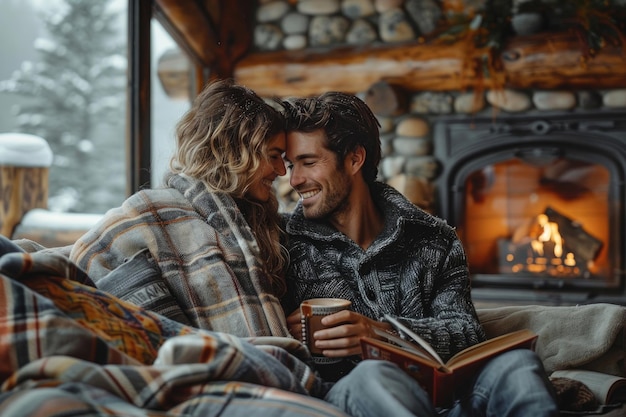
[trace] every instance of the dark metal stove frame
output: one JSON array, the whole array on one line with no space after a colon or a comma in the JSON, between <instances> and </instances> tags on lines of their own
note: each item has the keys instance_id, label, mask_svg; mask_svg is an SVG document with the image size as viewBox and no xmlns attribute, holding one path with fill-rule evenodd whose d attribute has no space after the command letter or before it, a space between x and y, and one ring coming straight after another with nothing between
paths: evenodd
<instances>
[{"instance_id":1,"label":"dark metal stove frame","mask_svg":"<svg viewBox=\"0 0 626 417\"><path fill-rule=\"evenodd\" d=\"M442 166L436 182L437 192L437 214L456 227L463 221L465 192L464 187L465 181L470 173L490 164L508 160L525 153L548 158L563 156L604 165L609 171L611 176L609 193L610 215L609 259L612 264L617 284L613 287L586 283L582 280L567 281L561 280L544 280L532 274L509 277L505 280L498 274L472 274L474 299L528 302L556 305L583 304L593 302L609 302L626 305L626 113L600 110L591 112L574 111L570 112L508 114L442 117L436 120L434 128L434 155Z\"/></svg>"}]
</instances>

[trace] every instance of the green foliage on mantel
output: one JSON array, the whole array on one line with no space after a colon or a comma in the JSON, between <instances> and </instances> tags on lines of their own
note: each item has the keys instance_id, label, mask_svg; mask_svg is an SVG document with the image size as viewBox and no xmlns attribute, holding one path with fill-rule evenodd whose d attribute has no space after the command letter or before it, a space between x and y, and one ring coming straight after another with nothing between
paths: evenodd
<instances>
[{"instance_id":1,"label":"green foliage on mantel","mask_svg":"<svg viewBox=\"0 0 626 417\"><path fill-rule=\"evenodd\" d=\"M433 34L435 40L453 42L469 35L477 48L487 48L502 49L510 38L517 35L512 24L514 17L525 14L534 14L542 19L542 31L555 32L571 32L577 35L581 41L581 47L586 47L588 55L592 56L604 46L608 44L621 46L626 45L626 2L617 0L568 0L564 1L548 0L530 0L517 2L512 0L486 0L484 7L476 12L468 13L450 12L446 14L439 31Z\"/></svg>"},{"instance_id":2,"label":"green foliage on mantel","mask_svg":"<svg viewBox=\"0 0 626 417\"><path fill-rule=\"evenodd\" d=\"M536 29L536 33L571 33L579 41L583 62L592 58L606 45L623 47L626 55L626 2L618 0L519 0L486 0L482 8L472 13L447 11L438 31L432 34L430 41L446 43L460 43L472 58L472 62L468 62L467 66L479 70L485 78L495 79L502 68L500 53L510 40L518 34L515 29L515 20L525 16L534 16L540 24Z\"/></svg>"}]
</instances>

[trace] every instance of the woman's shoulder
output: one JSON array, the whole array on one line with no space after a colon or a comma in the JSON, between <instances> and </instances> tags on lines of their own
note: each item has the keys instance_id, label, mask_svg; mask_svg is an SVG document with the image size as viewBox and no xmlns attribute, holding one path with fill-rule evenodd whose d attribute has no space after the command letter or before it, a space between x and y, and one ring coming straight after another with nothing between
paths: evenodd
<instances>
[{"instance_id":1,"label":"woman's shoulder","mask_svg":"<svg viewBox=\"0 0 626 417\"><path fill-rule=\"evenodd\" d=\"M188 211L193 210L192 206L182 193L175 189L171 188L154 188L139 191L127 198L120 208L124 211L131 211L139 213L150 212L157 212L167 210L181 210Z\"/></svg>"}]
</instances>

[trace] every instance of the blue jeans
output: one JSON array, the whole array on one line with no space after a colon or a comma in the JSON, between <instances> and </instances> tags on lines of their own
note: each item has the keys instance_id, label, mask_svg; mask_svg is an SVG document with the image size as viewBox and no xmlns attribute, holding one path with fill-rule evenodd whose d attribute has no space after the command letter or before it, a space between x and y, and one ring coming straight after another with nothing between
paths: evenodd
<instances>
[{"instance_id":1,"label":"blue jeans","mask_svg":"<svg viewBox=\"0 0 626 417\"><path fill-rule=\"evenodd\" d=\"M427 393L410 377L391 362L368 360L362 362L349 374L336 383L327 395L325 399L354 417L381 416L397 417L430 416L463 417L483 416L492 417L529 417L558 416L559 412L554 391L540 360L534 352L522 349L506 352L491 360L468 385L467 389L450 409L436 409L432 404Z\"/></svg>"}]
</instances>

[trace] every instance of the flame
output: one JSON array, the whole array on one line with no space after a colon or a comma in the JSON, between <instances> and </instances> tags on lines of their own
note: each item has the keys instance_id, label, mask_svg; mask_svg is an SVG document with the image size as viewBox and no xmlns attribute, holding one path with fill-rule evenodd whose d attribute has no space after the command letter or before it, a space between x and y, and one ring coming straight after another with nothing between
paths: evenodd
<instances>
[{"instance_id":1,"label":"flame","mask_svg":"<svg viewBox=\"0 0 626 417\"><path fill-rule=\"evenodd\" d=\"M535 252L544 257L544 244L547 242L553 242L554 246L553 255L558 258L563 257L563 240L558 229L558 225L554 222L550 222L548 216L544 214L540 214L537 218L539 225L544 231L530 244Z\"/></svg>"},{"instance_id":2,"label":"flame","mask_svg":"<svg viewBox=\"0 0 626 417\"><path fill-rule=\"evenodd\" d=\"M535 218L525 240L530 249L526 254L525 259L515 259L516 257L512 252L506 255L506 262L512 263L511 268L512 272L516 273L525 271L535 273L549 273L555 276L567 276L580 273L580 269L573 253L565 250L565 242L559 230L558 223L551 221L546 214L539 214Z\"/></svg>"}]
</instances>

